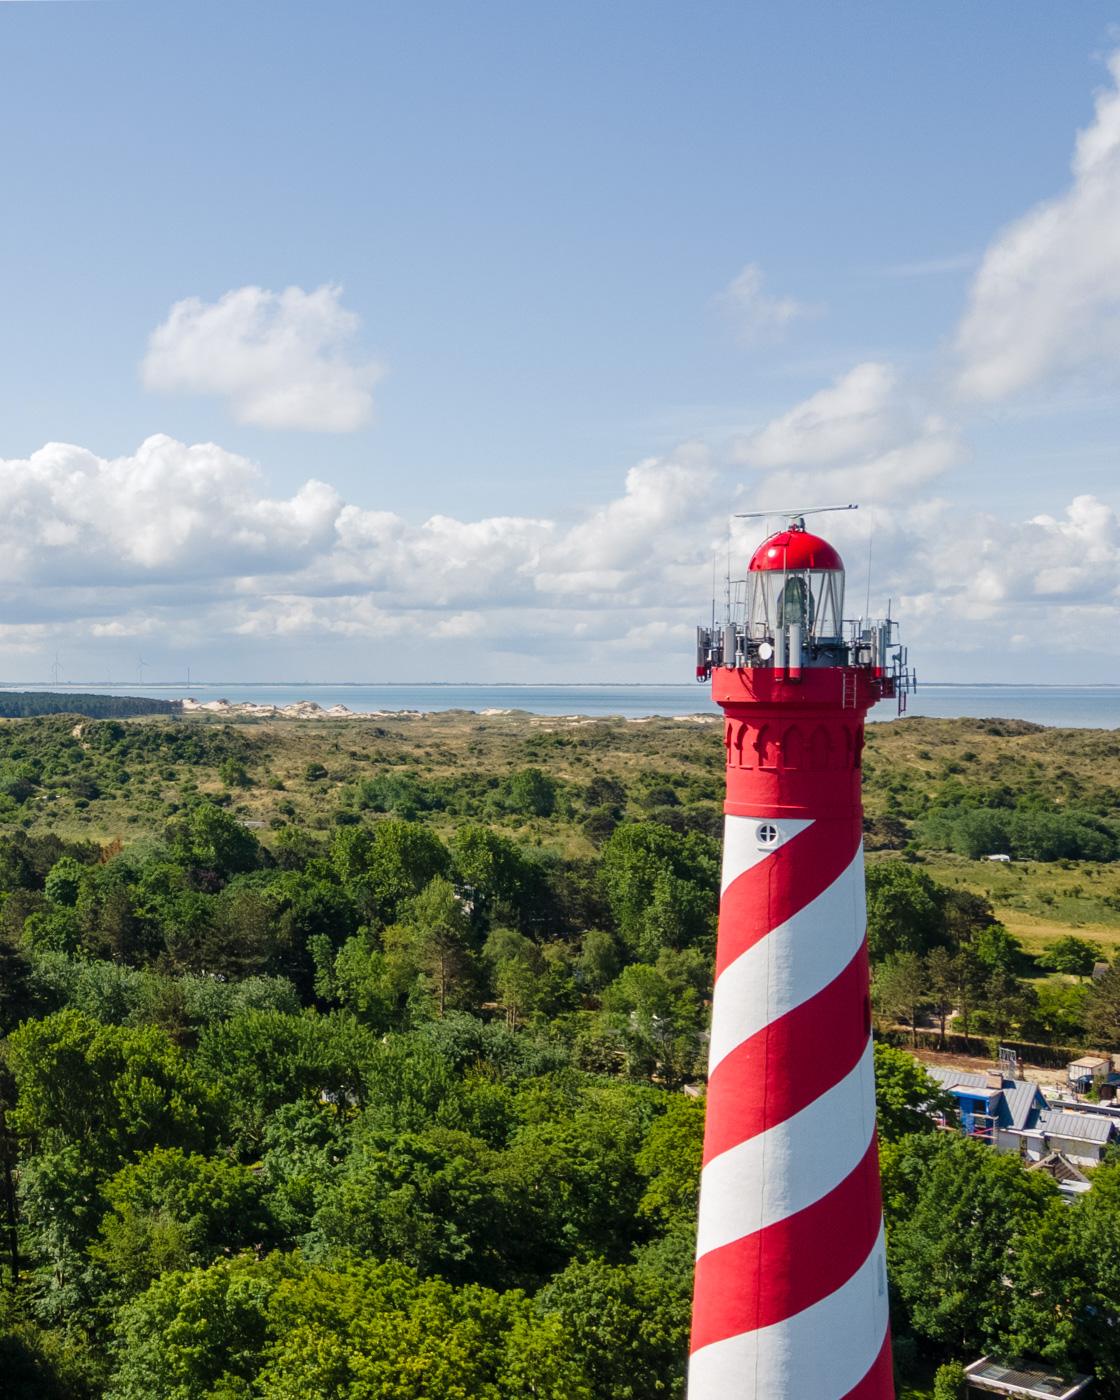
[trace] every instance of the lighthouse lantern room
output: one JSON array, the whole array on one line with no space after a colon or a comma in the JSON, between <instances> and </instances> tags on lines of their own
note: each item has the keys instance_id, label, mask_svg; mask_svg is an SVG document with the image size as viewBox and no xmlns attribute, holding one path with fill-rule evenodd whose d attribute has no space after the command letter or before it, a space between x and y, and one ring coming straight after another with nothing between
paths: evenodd
<instances>
[{"instance_id":1,"label":"lighthouse lantern room","mask_svg":"<svg viewBox=\"0 0 1120 1400\"><path fill-rule=\"evenodd\" d=\"M751 556L744 578L729 579L724 624L697 628L697 680L706 680L717 666L774 669L796 680L804 667L855 666L872 670L883 683L876 698L898 698L901 711L913 680L907 669L905 649L896 643L893 621L844 620L845 570L840 555L829 542L805 529L803 517L794 517L785 528L763 541Z\"/></svg>"}]
</instances>

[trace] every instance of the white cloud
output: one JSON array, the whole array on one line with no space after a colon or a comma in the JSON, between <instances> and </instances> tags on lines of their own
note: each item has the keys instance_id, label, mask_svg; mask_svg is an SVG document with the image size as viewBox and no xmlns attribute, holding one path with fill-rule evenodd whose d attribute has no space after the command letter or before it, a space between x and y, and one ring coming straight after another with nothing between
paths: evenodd
<instances>
[{"instance_id":1,"label":"white cloud","mask_svg":"<svg viewBox=\"0 0 1120 1400\"><path fill-rule=\"evenodd\" d=\"M719 295L718 301L731 317L740 336L746 340L765 339L780 333L794 321L817 313L819 309L790 298L769 295L763 290L765 278L757 263L748 263Z\"/></svg>"},{"instance_id":2,"label":"white cloud","mask_svg":"<svg viewBox=\"0 0 1120 1400\"><path fill-rule=\"evenodd\" d=\"M846 495L854 482L867 488L859 514L825 517L822 526L848 560L852 606L862 605L868 532L874 530L873 608L894 597L917 656L947 642L1001 656L1008 635L1035 635L1051 649L1120 653L1114 618L1120 594L1120 524L1113 509L1092 497L1078 496L1064 509L1022 521L975 517L927 494L955 443L933 428L895 445L797 472L786 466L759 473L737 501L728 475L696 444L631 468L618 495L571 523L514 515L462 521L440 514L418 523L343 500L329 485L311 481L287 497L273 496L256 465L213 444L188 446L166 437L150 438L131 456L106 460L78 447L52 444L24 460L0 461L0 640L9 654L86 647L90 655L115 655L131 667L140 644L150 665L170 655L221 656L236 675L249 648L280 669L286 656L362 676L582 676L667 678L687 674L691 627L705 614L715 556L721 581L728 511L788 504L791 489ZM761 522L737 522L732 568L756 545Z\"/></svg>"},{"instance_id":3,"label":"white cloud","mask_svg":"<svg viewBox=\"0 0 1120 1400\"><path fill-rule=\"evenodd\" d=\"M752 435L740 438L735 445L736 460L764 470L796 464L801 466L829 462L878 447L892 435L897 414L895 401L896 375L891 365L870 361L858 365Z\"/></svg>"},{"instance_id":4,"label":"white cloud","mask_svg":"<svg viewBox=\"0 0 1120 1400\"><path fill-rule=\"evenodd\" d=\"M1108 62L1113 85L1097 95L1094 121L1078 135L1072 166L1073 182L1065 194L1035 207L1000 234L988 249L972 285L969 305L958 329L957 348L961 361L958 383L963 396L988 402L1002 399L1056 374L1094 366L1114 374L1120 366L1120 52Z\"/></svg>"},{"instance_id":5,"label":"white cloud","mask_svg":"<svg viewBox=\"0 0 1120 1400\"><path fill-rule=\"evenodd\" d=\"M327 285L310 292L292 286L279 293L251 285L227 292L215 303L203 303L197 296L174 303L166 320L152 332L141 370L145 386L152 390L216 395L227 399L236 421L264 428L349 432L361 427L372 415L372 388L382 371L376 363L354 358L350 350L359 328L359 317L340 306L341 288Z\"/></svg>"}]
</instances>

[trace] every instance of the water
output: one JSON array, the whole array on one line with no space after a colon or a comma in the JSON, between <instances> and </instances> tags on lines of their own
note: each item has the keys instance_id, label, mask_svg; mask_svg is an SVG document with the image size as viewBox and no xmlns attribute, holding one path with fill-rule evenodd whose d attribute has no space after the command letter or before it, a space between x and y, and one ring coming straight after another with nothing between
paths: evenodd
<instances>
[{"instance_id":1,"label":"water","mask_svg":"<svg viewBox=\"0 0 1120 1400\"><path fill-rule=\"evenodd\" d=\"M201 702L215 699L284 705L310 699L325 708L339 703L355 711L402 710L438 711L447 710L521 709L540 714L641 717L718 713L711 703L708 687L695 684L659 685L542 685L538 686L429 684L370 685L344 684L226 684L164 685L6 686L2 689L76 691L173 699L192 697ZM1120 728L1120 686L923 685L910 699L909 714L949 718L966 716L1012 718L1058 727ZM894 703L884 703L871 713L875 721L895 718Z\"/></svg>"}]
</instances>

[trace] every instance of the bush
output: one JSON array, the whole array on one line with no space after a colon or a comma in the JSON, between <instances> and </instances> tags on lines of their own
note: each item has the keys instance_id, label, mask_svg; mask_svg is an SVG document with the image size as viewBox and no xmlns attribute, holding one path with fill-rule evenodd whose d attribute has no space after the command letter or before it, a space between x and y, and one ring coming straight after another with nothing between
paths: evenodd
<instances>
[{"instance_id":1,"label":"bush","mask_svg":"<svg viewBox=\"0 0 1120 1400\"><path fill-rule=\"evenodd\" d=\"M962 1363L954 1361L941 1366L936 1373L932 1400L962 1400L965 1395L965 1369Z\"/></svg>"}]
</instances>

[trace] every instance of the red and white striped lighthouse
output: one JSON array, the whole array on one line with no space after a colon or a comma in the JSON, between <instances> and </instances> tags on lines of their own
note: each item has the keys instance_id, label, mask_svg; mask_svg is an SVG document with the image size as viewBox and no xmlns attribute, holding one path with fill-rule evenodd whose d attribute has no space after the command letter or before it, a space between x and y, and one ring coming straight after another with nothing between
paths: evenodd
<instances>
[{"instance_id":1,"label":"red and white striped lighthouse","mask_svg":"<svg viewBox=\"0 0 1120 1400\"><path fill-rule=\"evenodd\" d=\"M758 547L724 627L699 630L697 665L725 714L726 776L725 835L689 1377L689 1400L892 1400L893 1391L882 1215L877 1154L861 827L860 763L866 712L875 701L907 689L904 653L892 641L892 623L843 623L843 566L836 550L796 521Z\"/></svg>"}]
</instances>

